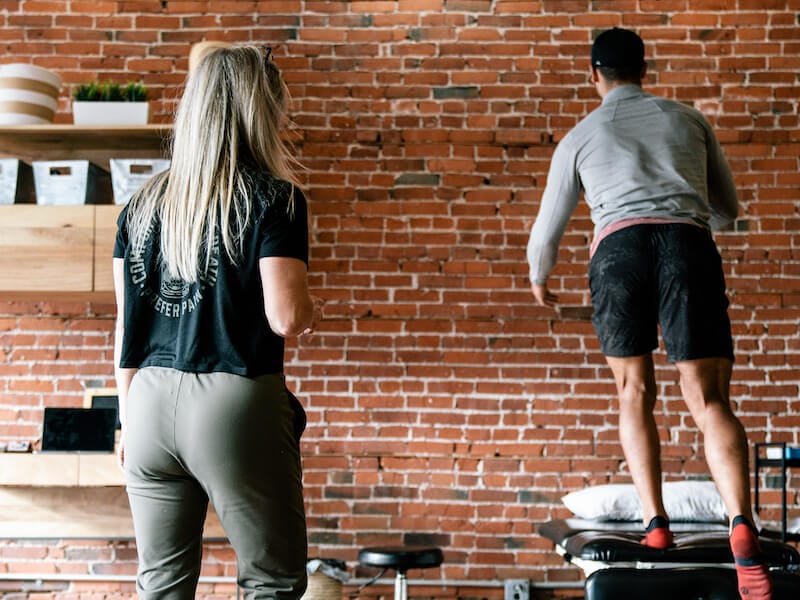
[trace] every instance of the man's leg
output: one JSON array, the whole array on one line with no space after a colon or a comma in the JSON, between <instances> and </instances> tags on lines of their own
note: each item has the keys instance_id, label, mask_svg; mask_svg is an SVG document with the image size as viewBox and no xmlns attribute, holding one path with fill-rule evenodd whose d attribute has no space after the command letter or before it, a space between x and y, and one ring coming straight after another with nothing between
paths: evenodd
<instances>
[{"instance_id":1,"label":"man's leg","mask_svg":"<svg viewBox=\"0 0 800 600\"><path fill-rule=\"evenodd\" d=\"M615 377L620 407L619 429L620 439L633 481L641 501L645 526L650 524L644 543L656 547L665 548L671 545L672 539L668 529L667 517L662 498L660 454L660 443L653 413L656 400L656 388L652 355L620 358L616 357L605 357ZM662 517L664 521L651 522L657 517Z\"/></svg>"},{"instance_id":2,"label":"man's leg","mask_svg":"<svg viewBox=\"0 0 800 600\"><path fill-rule=\"evenodd\" d=\"M730 516L743 515L752 521L750 497L747 443L744 429L730 408L729 389L733 361L726 358L706 358L676 362L680 375L680 387L688 408L696 424L703 434L706 459L712 476L718 488Z\"/></svg>"},{"instance_id":3,"label":"man's leg","mask_svg":"<svg viewBox=\"0 0 800 600\"><path fill-rule=\"evenodd\" d=\"M653 413L656 397L654 371L651 353L657 346L657 304L655 300L651 235L651 226L637 225L614 232L601 241L590 263L589 278L594 313L592 319L604 355L614 375L620 404L620 439L642 506L647 533L643 543L658 548L667 548L672 542L661 493L660 445Z\"/></svg>"},{"instance_id":4,"label":"man's leg","mask_svg":"<svg viewBox=\"0 0 800 600\"><path fill-rule=\"evenodd\" d=\"M733 362L726 358L707 358L675 362L680 374L680 383L683 396L692 415L703 435L706 458L711 473L728 511L731 521L731 545L736 564L740 594L744 600L768 600L771 596L771 585L766 567L761 560L756 530L753 525L750 498L747 440L743 426L730 409L729 388Z\"/></svg>"}]
</instances>

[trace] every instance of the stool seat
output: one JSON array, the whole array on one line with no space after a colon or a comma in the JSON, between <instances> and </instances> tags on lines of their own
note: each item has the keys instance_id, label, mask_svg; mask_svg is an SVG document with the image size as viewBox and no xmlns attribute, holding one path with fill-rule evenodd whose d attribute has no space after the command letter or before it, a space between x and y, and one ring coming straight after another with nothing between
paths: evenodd
<instances>
[{"instance_id":1,"label":"stool seat","mask_svg":"<svg viewBox=\"0 0 800 600\"><path fill-rule=\"evenodd\" d=\"M435 547L413 546L385 546L383 547L371 547L360 549L358 556L359 563L366 566L395 570L402 573L410 569L438 567L443 561L443 554L440 548Z\"/></svg>"}]
</instances>

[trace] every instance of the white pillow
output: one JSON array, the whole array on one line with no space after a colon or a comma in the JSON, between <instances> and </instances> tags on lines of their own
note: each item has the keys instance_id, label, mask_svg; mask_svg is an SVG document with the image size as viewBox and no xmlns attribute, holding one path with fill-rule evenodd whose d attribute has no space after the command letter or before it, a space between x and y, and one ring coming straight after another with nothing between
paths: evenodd
<instances>
[{"instance_id":1,"label":"white pillow","mask_svg":"<svg viewBox=\"0 0 800 600\"><path fill-rule=\"evenodd\" d=\"M639 521L643 519L640 500L632 484L608 484L588 488L569 493L561 501L578 517L586 519L604 520ZM676 481L663 484L663 496L665 508L671 521L698 522L723 522L728 520L724 504L714 483L710 481Z\"/></svg>"},{"instance_id":2,"label":"white pillow","mask_svg":"<svg viewBox=\"0 0 800 600\"><path fill-rule=\"evenodd\" d=\"M788 520L787 525L787 533L797 534L800 533L800 517Z\"/></svg>"}]
</instances>

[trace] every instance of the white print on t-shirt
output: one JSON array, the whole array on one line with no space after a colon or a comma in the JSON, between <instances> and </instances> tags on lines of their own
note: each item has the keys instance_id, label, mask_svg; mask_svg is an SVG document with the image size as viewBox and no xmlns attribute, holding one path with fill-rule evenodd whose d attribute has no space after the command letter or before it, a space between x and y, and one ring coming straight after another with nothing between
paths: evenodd
<instances>
[{"instance_id":1,"label":"white print on t-shirt","mask_svg":"<svg viewBox=\"0 0 800 600\"><path fill-rule=\"evenodd\" d=\"M160 276L152 281L148 281L147 265L144 254L144 248L149 247L148 243L153 232L152 225L148 231L141 248L132 250L129 260L129 272L132 284L138 288L137 293L151 305L156 312L170 318L177 318L194 311L203 297L204 290L214 286L217 282L219 263L219 244L216 236L207 270L199 276L198 281L191 283L170 276L165 267L161 267Z\"/></svg>"}]
</instances>

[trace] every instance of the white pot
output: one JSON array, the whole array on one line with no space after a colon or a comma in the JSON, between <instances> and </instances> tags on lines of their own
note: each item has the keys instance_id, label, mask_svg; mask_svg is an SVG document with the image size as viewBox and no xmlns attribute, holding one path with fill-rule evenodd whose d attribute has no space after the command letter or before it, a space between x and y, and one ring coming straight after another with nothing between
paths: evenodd
<instances>
[{"instance_id":1,"label":"white pot","mask_svg":"<svg viewBox=\"0 0 800 600\"><path fill-rule=\"evenodd\" d=\"M131 102L127 101L115 102L93 101L72 101L74 125L143 125L148 123L149 106L147 102Z\"/></svg>"},{"instance_id":2,"label":"white pot","mask_svg":"<svg viewBox=\"0 0 800 600\"><path fill-rule=\"evenodd\" d=\"M62 81L59 76L48 70L34 65L14 63L0 66L0 124L5 125L38 124L52 122L58 104L57 100Z\"/></svg>"}]
</instances>

